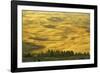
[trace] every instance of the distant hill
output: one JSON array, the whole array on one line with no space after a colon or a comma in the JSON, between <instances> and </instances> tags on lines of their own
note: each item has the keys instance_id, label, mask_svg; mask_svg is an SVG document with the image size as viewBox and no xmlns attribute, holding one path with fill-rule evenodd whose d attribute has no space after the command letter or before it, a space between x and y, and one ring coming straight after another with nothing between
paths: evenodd
<instances>
[{"instance_id":1,"label":"distant hill","mask_svg":"<svg viewBox=\"0 0 100 73\"><path fill-rule=\"evenodd\" d=\"M50 12L34 11L29 11L25 10L24 12L23 10L23 29L22 31L23 35L22 39L23 37L23 52L27 52L28 51L32 53L36 53L45 52L49 50L70 51L72 51L76 53L78 52L82 53L86 52L89 53L90 49L90 15L87 13L73 13L65 12L67 13L63 12Z\"/></svg>"}]
</instances>

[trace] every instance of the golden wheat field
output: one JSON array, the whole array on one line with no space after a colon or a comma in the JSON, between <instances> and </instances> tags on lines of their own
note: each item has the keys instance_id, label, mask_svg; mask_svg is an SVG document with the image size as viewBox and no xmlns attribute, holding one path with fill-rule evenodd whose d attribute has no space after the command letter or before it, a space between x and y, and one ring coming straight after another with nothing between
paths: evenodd
<instances>
[{"instance_id":1,"label":"golden wheat field","mask_svg":"<svg viewBox=\"0 0 100 73\"><path fill-rule=\"evenodd\" d=\"M75 53L89 53L90 51L90 14L86 13L82 13L68 12L55 12L39 11L35 11L23 10L22 15L22 25L23 25L22 29L23 37L22 35L23 47L23 52L25 53L29 52L29 53L34 55L35 54L41 53L41 52L45 53L49 50L58 51L73 51Z\"/></svg>"}]
</instances>

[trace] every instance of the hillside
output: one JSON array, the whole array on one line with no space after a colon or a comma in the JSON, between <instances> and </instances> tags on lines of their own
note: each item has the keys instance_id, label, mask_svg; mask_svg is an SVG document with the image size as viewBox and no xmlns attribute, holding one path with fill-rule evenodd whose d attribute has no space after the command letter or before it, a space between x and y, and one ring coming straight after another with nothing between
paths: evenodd
<instances>
[{"instance_id":1,"label":"hillside","mask_svg":"<svg viewBox=\"0 0 100 73\"><path fill-rule=\"evenodd\" d=\"M87 13L77 13L73 12L75 13L68 12L64 13L66 12L50 12L34 11L30 11L24 10L23 13L23 31L22 29L23 35L23 51L24 53L29 52L35 54L33 53L47 52L49 50L66 51L73 51L75 53L89 53L90 49L90 22L89 24L90 20L90 15Z\"/></svg>"}]
</instances>

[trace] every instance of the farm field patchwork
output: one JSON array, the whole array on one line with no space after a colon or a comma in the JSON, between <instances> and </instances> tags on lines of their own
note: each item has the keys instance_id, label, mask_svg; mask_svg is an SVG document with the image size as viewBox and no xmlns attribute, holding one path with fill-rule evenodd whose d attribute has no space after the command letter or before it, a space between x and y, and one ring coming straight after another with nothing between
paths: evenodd
<instances>
[{"instance_id":1,"label":"farm field patchwork","mask_svg":"<svg viewBox=\"0 0 100 73\"><path fill-rule=\"evenodd\" d=\"M46 11L37 11L23 10L22 13L22 61L25 62L32 62L49 61L68 60L72 60L89 59L90 57L90 14L88 13L64 12L56 12L50 11L52 12Z\"/></svg>"}]
</instances>

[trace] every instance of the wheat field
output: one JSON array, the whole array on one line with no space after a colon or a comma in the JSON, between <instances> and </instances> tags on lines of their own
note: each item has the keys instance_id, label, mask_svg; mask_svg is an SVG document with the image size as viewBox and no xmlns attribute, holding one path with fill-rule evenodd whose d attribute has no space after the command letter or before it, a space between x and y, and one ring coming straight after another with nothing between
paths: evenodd
<instances>
[{"instance_id":1,"label":"wheat field","mask_svg":"<svg viewBox=\"0 0 100 73\"><path fill-rule=\"evenodd\" d=\"M72 51L74 53L82 53L80 54L88 53L89 55L90 51L90 14L88 13L65 12L56 12L50 11L52 12L44 11L35 11L23 10L22 13L22 36L23 46L22 48L23 54L29 53L35 56L38 54L42 53L46 53L49 51L47 50L56 51L64 51L62 52Z\"/></svg>"}]
</instances>

